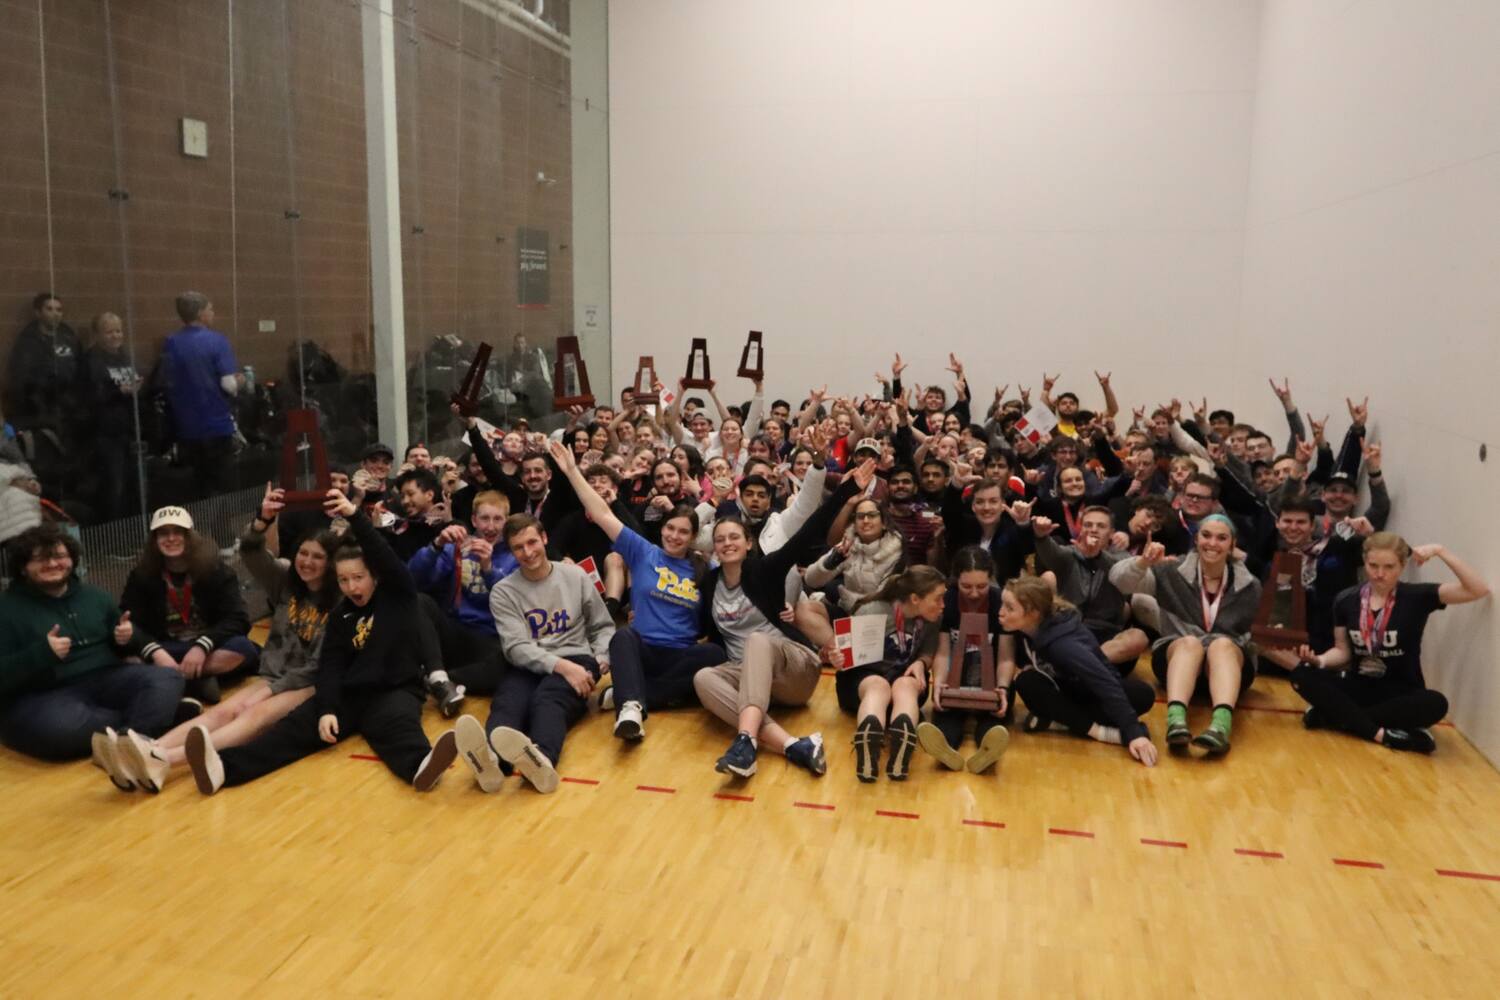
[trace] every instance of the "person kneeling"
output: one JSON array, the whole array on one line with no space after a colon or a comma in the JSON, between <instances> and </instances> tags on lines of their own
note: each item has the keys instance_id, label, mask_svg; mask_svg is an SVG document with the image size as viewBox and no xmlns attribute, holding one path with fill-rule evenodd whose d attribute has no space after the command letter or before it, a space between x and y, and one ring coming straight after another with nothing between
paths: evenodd
<instances>
[{"instance_id":1,"label":"person kneeling","mask_svg":"<svg viewBox=\"0 0 1500 1000\"><path fill-rule=\"evenodd\" d=\"M1054 719L1075 735L1127 747L1132 757L1147 766L1154 766L1158 753L1141 718L1154 704L1154 693L1148 684L1129 676L1123 680L1075 608L1055 596L1045 581L1034 577L1011 580L1005 586L999 616L1003 627L1022 634L1029 645L1033 665L1016 676L1015 687L1031 711L1026 728L1030 733L1050 728Z\"/></svg>"},{"instance_id":2,"label":"person kneeling","mask_svg":"<svg viewBox=\"0 0 1500 1000\"><path fill-rule=\"evenodd\" d=\"M515 769L540 793L554 792L560 780L556 770L567 730L585 713L587 697L609 667L608 648L615 631L611 615L587 572L572 564L548 560L547 537L538 520L527 513L509 516L503 528L504 539L520 568L495 587L490 598L491 611L510 669L501 678L484 728L470 715L461 716L453 730L459 752L474 770L477 783L486 792L498 791L504 775Z\"/></svg>"},{"instance_id":3,"label":"person kneeling","mask_svg":"<svg viewBox=\"0 0 1500 1000\"><path fill-rule=\"evenodd\" d=\"M423 703L422 654L415 585L404 564L360 509L340 491L330 489L325 505L333 515L347 518L354 543L338 547L332 559L342 598L328 617L313 696L256 739L244 745L217 752L207 727L195 726L188 735L184 750L201 793L212 794L225 785L241 785L324 749L355 733L363 734L373 750L394 774L424 793L434 787L458 753L451 730L430 745L420 723Z\"/></svg>"}]
</instances>

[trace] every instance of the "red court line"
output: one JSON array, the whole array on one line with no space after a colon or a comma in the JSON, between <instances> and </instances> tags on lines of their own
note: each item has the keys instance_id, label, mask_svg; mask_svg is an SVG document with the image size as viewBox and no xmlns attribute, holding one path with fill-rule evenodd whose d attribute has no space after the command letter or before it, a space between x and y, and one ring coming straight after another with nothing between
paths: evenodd
<instances>
[{"instance_id":1,"label":"red court line","mask_svg":"<svg viewBox=\"0 0 1500 1000\"><path fill-rule=\"evenodd\" d=\"M645 785L637 785L635 790L671 794L675 794L676 789L668 787Z\"/></svg>"},{"instance_id":2,"label":"red court line","mask_svg":"<svg viewBox=\"0 0 1500 1000\"><path fill-rule=\"evenodd\" d=\"M1091 832L1073 830L1053 827L1048 827L1048 833L1050 834L1090 839L1094 838L1095 834Z\"/></svg>"},{"instance_id":3,"label":"red court line","mask_svg":"<svg viewBox=\"0 0 1500 1000\"><path fill-rule=\"evenodd\" d=\"M594 779L579 778L569 776L565 776L560 779L564 782L575 783L589 785L599 785L601 781Z\"/></svg>"},{"instance_id":4,"label":"red court line","mask_svg":"<svg viewBox=\"0 0 1500 1000\"><path fill-rule=\"evenodd\" d=\"M1144 845L1185 849L1188 847L1187 842L1164 840L1149 838L1140 838L1140 843Z\"/></svg>"},{"instance_id":5,"label":"red court line","mask_svg":"<svg viewBox=\"0 0 1500 1000\"><path fill-rule=\"evenodd\" d=\"M374 761L380 761L377 755L354 753L349 755L351 759Z\"/></svg>"},{"instance_id":6,"label":"red court line","mask_svg":"<svg viewBox=\"0 0 1500 1000\"><path fill-rule=\"evenodd\" d=\"M791 804L796 808L800 808L827 811L834 811L836 807L830 804L814 803L795 801Z\"/></svg>"},{"instance_id":7,"label":"red court line","mask_svg":"<svg viewBox=\"0 0 1500 1000\"><path fill-rule=\"evenodd\" d=\"M966 825L998 829L1004 829L1006 825L1002 822L969 819L965 819L961 821L963 825Z\"/></svg>"},{"instance_id":8,"label":"red court line","mask_svg":"<svg viewBox=\"0 0 1500 1000\"><path fill-rule=\"evenodd\" d=\"M741 802L754 802L754 796L739 795L730 793L721 792L715 793L714 798L719 799Z\"/></svg>"},{"instance_id":9,"label":"red court line","mask_svg":"<svg viewBox=\"0 0 1500 1000\"><path fill-rule=\"evenodd\" d=\"M913 813L876 809L874 815L891 818L920 819L919 814Z\"/></svg>"},{"instance_id":10,"label":"red court line","mask_svg":"<svg viewBox=\"0 0 1500 1000\"><path fill-rule=\"evenodd\" d=\"M1449 877L1500 882L1500 875L1455 870L1435 869L1437 875Z\"/></svg>"},{"instance_id":11,"label":"red court line","mask_svg":"<svg viewBox=\"0 0 1500 1000\"><path fill-rule=\"evenodd\" d=\"M1372 869L1383 870L1385 867L1383 863L1353 859L1333 858L1334 865Z\"/></svg>"},{"instance_id":12,"label":"red court line","mask_svg":"<svg viewBox=\"0 0 1500 1000\"><path fill-rule=\"evenodd\" d=\"M1281 852L1256 850L1254 849L1234 848L1234 852L1239 855L1263 858L1278 859L1284 859L1285 855Z\"/></svg>"}]
</instances>

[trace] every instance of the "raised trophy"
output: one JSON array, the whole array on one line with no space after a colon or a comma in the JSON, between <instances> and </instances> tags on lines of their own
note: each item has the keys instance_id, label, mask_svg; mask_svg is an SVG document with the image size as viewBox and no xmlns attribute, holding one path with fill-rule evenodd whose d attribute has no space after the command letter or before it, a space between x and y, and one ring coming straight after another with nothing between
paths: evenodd
<instances>
[{"instance_id":1,"label":"raised trophy","mask_svg":"<svg viewBox=\"0 0 1500 1000\"><path fill-rule=\"evenodd\" d=\"M482 389L492 349L490 344L481 342L459 388L450 398L451 402L457 405L462 416L466 418L477 416L478 402Z\"/></svg>"},{"instance_id":2,"label":"raised trophy","mask_svg":"<svg viewBox=\"0 0 1500 1000\"><path fill-rule=\"evenodd\" d=\"M553 405L556 410L565 410L574 406L581 406L587 409L594 406L595 398L591 393L586 367L581 355L578 337L564 336L557 339L557 356L553 380L554 392Z\"/></svg>"},{"instance_id":3,"label":"raised trophy","mask_svg":"<svg viewBox=\"0 0 1500 1000\"><path fill-rule=\"evenodd\" d=\"M318 412L311 409L288 410L282 449L280 485L284 492L283 502L285 511L322 510L328 492L331 488L331 478L325 445L319 429ZM301 454L305 451L308 457L307 465L312 480L310 489L301 488L302 470Z\"/></svg>"},{"instance_id":4,"label":"raised trophy","mask_svg":"<svg viewBox=\"0 0 1500 1000\"><path fill-rule=\"evenodd\" d=\"M686 371L682 384L684 388L703 389L712 388L715 383L711 380L706 338L692 338L691 346Z\"/></svg>"},{"instance_id":5,"label":"raised trophy","mask_svg":"<svg viewBox=\"0 0 1500 1000\"><path fill-rule=\"evenodd\" d=\"M750 331L742 354L741 361L737 374L741 377L760 382L763 376L763 352L762 333L758 331Z\"/></svg>"},{"instance_id":6,"label":"raised trophy","mask_svg":"<svg viewBox=\"0 0 1500 1000\"><path fill-rule=\"evenodd\" d=\"M640 356L638 367L633 386L631 398L632 404L641 406L659 404L659 393L656 388L657 378L653 356Z\"/></svg>"}]
</instances>

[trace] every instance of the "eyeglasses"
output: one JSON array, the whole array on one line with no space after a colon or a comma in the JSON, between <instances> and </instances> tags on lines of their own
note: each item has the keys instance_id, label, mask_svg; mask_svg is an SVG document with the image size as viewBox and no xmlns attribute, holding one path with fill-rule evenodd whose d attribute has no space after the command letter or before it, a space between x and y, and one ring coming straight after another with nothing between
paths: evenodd
<instances>
[{"instance_id":1,"label":"eyeglasses","mask_svg":"<svg viewBox=\"0 0 1500 1000\"><path fill-rule=\"evenodd\" d=\"M1184 493L1184 500L1201 501L1205 502L1214 500L1212 494L1202 494Z\"/></svg>"},{"instance_id":2,"label":"eyeglasses","mask_svg":"<svg viewBox=\"0 0 1500 1000\"><path fill-rule=\"evenodd\" d=\"M881 516L878 511L867 511L865 512L857 512L854 516L856 520L866 520L871 519L878 520Z\"/></svg>"},{"instance_id":3,"label":"eyeglasses","mask_svg":"<svg viewBox=\"0 0 1500 1000\"><path fill-rule=\"evenodd\" d=\"M66 562L71 560L71 555L65 551L42 554L32 556L29 562L40 565L44 565L50 563L57 563Z\"/></svg>"}]
</instances>

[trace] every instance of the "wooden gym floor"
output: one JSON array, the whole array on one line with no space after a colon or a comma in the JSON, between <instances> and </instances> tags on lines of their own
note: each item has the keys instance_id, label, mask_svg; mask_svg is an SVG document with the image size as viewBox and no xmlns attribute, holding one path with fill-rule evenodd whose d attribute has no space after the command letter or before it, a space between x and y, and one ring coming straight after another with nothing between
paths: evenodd
<instances>
[{"instance_id":1,"label":"wooden gym floor","mask_svg":"<svg viewBox=\"0 0 1500 1000\"><path fill-rule=\"evenodd\" d=\"M1450 726L1438 730L1439 753L1428 759L1301 727L1297 698L1282 680L1261 679L1236 718L1234 751L1222 762L1169 758L1148 771L1115 749L1059 735L1015 736L997 774L946 773L919 751L909 782L860 785L853 776L850 720L838 713L827 676L811 706L782 718L798 734L820 727L829 744L830 773L819 781L767 754L750 782L728 781L711 768L731 734L700 710L655 714L642 746L622 750L602 718L584 719L567 742L559 792L544 798L514 779L495 797L481 794L460 762L429 796L401 786L357 738L251 785L202 799L184 771L158 796L119 793L90 764L44 765L0 750L0 775L9 799L0 846L0 996L321 997L421 996L574 997L1169 997L1187 995L1315 997L1495 997L1500 974L1500 775ZM436 736L445 724L429 707L426 727ZM1163 707L1148 720L1160 740Z\"/></svg>"}]
</instances>

